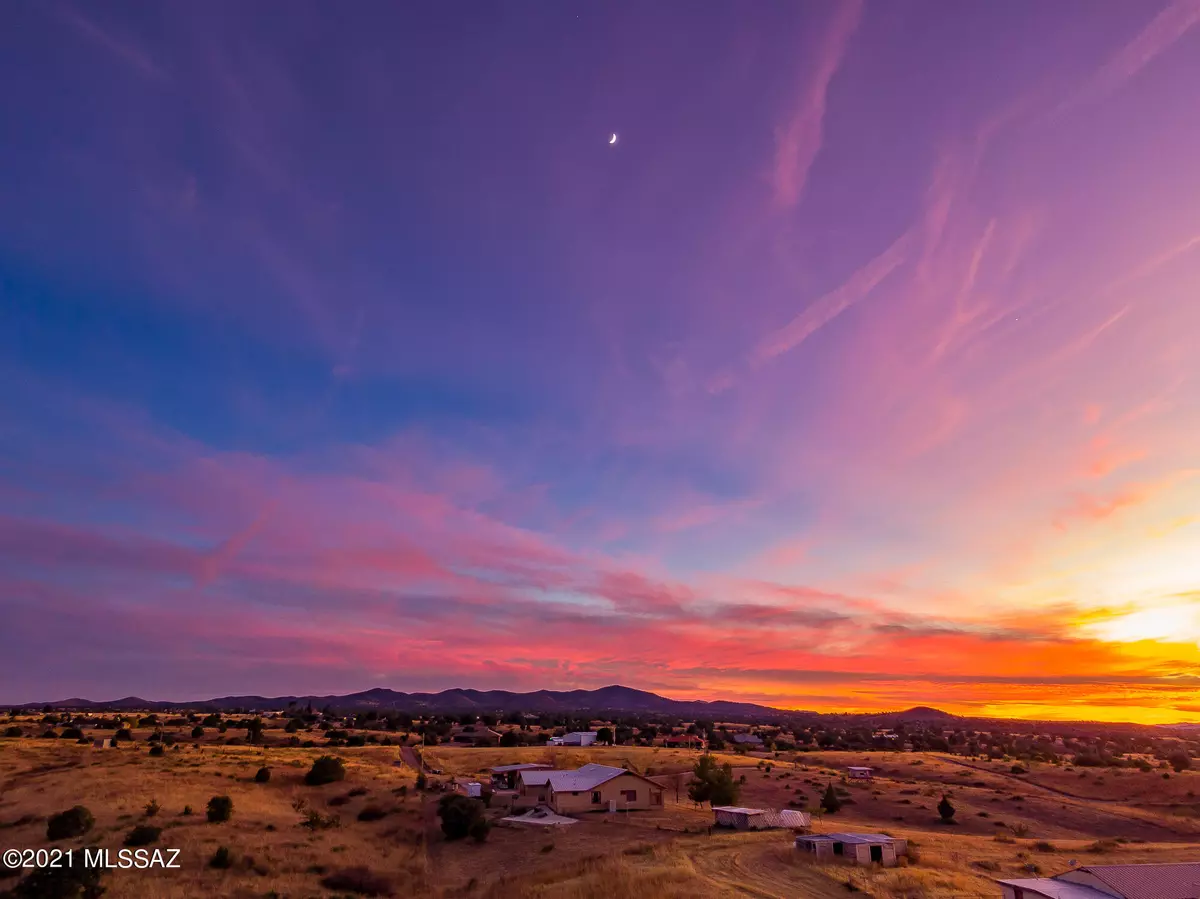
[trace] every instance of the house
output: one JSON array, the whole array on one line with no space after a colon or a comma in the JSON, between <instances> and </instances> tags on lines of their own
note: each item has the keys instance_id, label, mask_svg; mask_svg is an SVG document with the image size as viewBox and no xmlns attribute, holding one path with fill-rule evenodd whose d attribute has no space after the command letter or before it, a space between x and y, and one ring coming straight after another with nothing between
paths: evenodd
<instances>
[{"instance_id":1,"label":"house","mask_svg":"<svg viewBox=\"0 0 1200 899\"><path fill-rule=\"evenodd\" d=\"M547 804L548 798L550 768L541 767L522 769L517 772L515 788L517 794L513 804L517 807L523 808Z\"/></svg>"},{"instance_id":2,"label":"house","mask_svg":"<svg viewBox=\"0 0 1200 899\"><path fill-rule=\"evenodd\" d=\"M575 771L547 771L547 803L557 814L568 814L592 811L615 811L663 807L663 788L657 783L624 768L589 763ZM529 772L522 772L523 779Z\"/></svg>"},{"instance_id":3,"label":"house","mask_svg":"<svg viewBox=\"0 0 1200 899\"><path fill-rule=\"evenodd\" d=\"M589 746L595 744L597 737L597 732L593 731L586 731L584 732L574 732L568 733L560 737L552 737L549 741L549 745L584 746Z\"/></svg>"},{"instance_id":4,"label":"house","mask_svg":"<svg viewBox=\"0 0 1200 899\"><path fill-rule=\"evenodd\" d=\"M811 819L807 813L788 809L780 811L765 809L738 807L719 807L713 806L716 826L731 827L741 830L758 830L774 828L788 828L797 829L810 827Z\"/></svg>"},{"instance_id":5,"label":"house","mask_svg":"<svg viewBox=\"0 0 1200 899\"><path fill-rule=\"evenodd\" d=\"M701 748L706 744L704 738L698 735L685 733L667 736L663 741L665 746L673 747L692 748Z\"/></svg>"},{"instance_id":6,"label":"house","mask_svg":"<svg viewBox=\"0 0 1200 899\"><path fill-rule=\"evenodd\" d=\"M746 746L750 748L760 748L764 745L762 740L757 734L741 733L732 735L732 741L736 744Z\"/></svg>"},{"instance_id":7,"label":"house","mask_svg":"<svg viewBox=\"0 0 1200 899\"><path fill-rule=\"evenodd\" d=\"M1147 864L1081 866L1050 878L999 880L1003 899L1200 899L1200 863Z\"/></svg>"},{"instance_id":8,"label":"house","mask_svg":"<svg viewBox=\"0 0 1200 899\"><path fill-rule=\"evenodd\" d=\"M518 776L521 771L530 770L547 770L552 768L550 764L536 763L523 763L497 766L490 769L493 786L500 789L518 789Z\"/></svg>"},{"instance_id":9,"label":"house","mask_svg":"<svg viewBox=\"0 0 1200 899\"><path fill-rule=\"evenodd\" d=\"M501 735L500 733L484 725L475 725L469 724L452 728L450 742L474 745L493 745L497 744Z\"/></svg>"},{"instance_id":10,"label":"house","mask_svg":"<svg viewBox=\"0 0 1200 899\"><path fill-rule=\"evenodd\" d=\"M907 854L907 844L905 840L875 833L830 833L801 835L795 839L796 849L811 853L818 859L831 859L840 857L861 865L879 863L886 867L896 866L898 857Z\"/></svg>"},{"instance_id":11,"label":"house","mask_svg":"<svg viewBox=\"0 0 1200 899\"><path fill-rule=\"evenodd\" d=\"M872 780L872 768L864 766L847 766L848 778L862 780Z\"/></svg>"}]
</instances>

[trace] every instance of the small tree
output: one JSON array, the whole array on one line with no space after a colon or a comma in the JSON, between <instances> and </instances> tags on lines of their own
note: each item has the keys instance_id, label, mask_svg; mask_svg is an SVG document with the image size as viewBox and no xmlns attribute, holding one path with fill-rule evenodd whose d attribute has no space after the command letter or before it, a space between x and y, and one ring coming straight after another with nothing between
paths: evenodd
<instances>
[{"instance_id":1,"label":"small tree","mask_svg":"<svg viewBox=\"0 0 1200 899\"><path fill-rule=\"evenodd\" d=\"M310 770L305 777L305 784L312 786L316 786L345 780L345 767L341 760L332 756L321 756L314 761Z\"/></svg>"},{"instance_id":2,"label":"small tree","mask_svg":"<svg viewBox=\"0 0 1200 899\"><path fill-rule=\"evenodd\" d=\"M698 759L693 770L693 777L688 786L689 797L696 803L709 802L711 806L735 804L737 800L739 791L739 784L734 778L730 764L718 765L712 756L705 754Z\"/></svg>"},{"instance_id":3,"label":"small tree","mask_svg":"<svg viewBox=\"0 0 1200 899\"><path fill-rule=\"evenodd\" d=\"M612 729L608 727L601 727L597 732L596 742L607 744L612 744L614 737Z\"/></svg>"},{"instance_id":4,"label":"small tree","mask_svg":"<svg viewBox=\"0 0 1200 899\"><path fill-rule=\"evenodd\" d=\"M1183 751L1177 751L1170 754L1168 761L1173 769L1178 773L1183 772L1191 767L1191 759L1187 752Z\"/></svg>"},{"instance_id":5,"label":"small tree","mask_svg":"<svg viewBox=\"0 0 1200 899\"><path fill-rule=\"evenodd\" d=\"M441 820L441 826L447 840L458 840L473 834L473 830L481 826L479 822L486 826L483 803L479 800L456 794L442 796L438 804L438 815Z\"/></svg>"},{"instance_id":6,"label":"small tree","mask_svg":"<svg viewBox=\"0 0 1200 899\"><path fill-rule=\"evenodd\" d=\"M204 734L204 728L200 726L197 726L192 729L191 734L191 738L196 739L201 738Z\"/></svg>"},{"instance_id":7,"label":"small tree","mask_svg":"<svg viewBox=\"0 0 1200 899\"><path fill-rule=\"evenodd\" d=\"M820 804L825 813L834 814L840 810L841 806L841 802L832 783L828 782L826 790L821 800Z\"/></svg>"},{"instance_id":8,"label":"small tree","mask_svg":"<svg viewBox=\"0 0 1200 899\"><path fill-rule=\"evenodd\" d=\"M502 734L499 741L499 745L506 748L519 746L520 740L517 731L509 730Z\"/></svg>"},{"instance_id":9,"label":"small tree","mask_svg":"<svg viewBox=\"0 0 1200 899\"><path fill-rule=\"evenodd\" d=\"M950 823L953 819L956 811L954 807L944 793L937 807L937 810L943 823Z\"/></svg>"},{"instance_id":10,"label":"small tree","mask_svg":"<svg viewBox=\"0 0 1200 899\"><path fill-rule=\"evenodd\" d=\"M270 767L260 767L256 773L254 779L256 783L265 783L269 782L271 775Z\"/></svg>"},{"instance_id":11,"label":"small tree","mask_svg":"<svg viewBox=\"0 0 1200 899\"><path fill-rule=\"evenodd\" d=\"M226 796L214 796L209 801L207 805L207 820L212 823L218 823L227 821L231 818L233 809L233 803L230 797Z\"/></svg>"}]
</instances>

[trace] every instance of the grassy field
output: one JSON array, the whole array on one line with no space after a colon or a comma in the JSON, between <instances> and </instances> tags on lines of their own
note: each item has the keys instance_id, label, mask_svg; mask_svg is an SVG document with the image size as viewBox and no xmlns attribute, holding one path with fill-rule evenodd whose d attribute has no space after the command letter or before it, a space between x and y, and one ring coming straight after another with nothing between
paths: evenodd
<instances>
[{"instance_id":1,"label":"grassy field","mask_svg":"<svg viewBox=\"0 0 1200 899\"><path fill-rule=\"evenodd\" d=\"M421 794L397 747L307 748L182 743L152 757L141 730L134 741L112 749L36 737L0 738L0 848L119 847L137 824L163 828L152 847L179 848L182 870L116 870L103 875L107 899L148 896L315 897L372 895L400 896L567 899L654 897L829 897L847 895L847 883L877 899L994 898L996 877L1026 875L1031 864L1048 875L1067 869L1068 863L1200 860L1195 811L1188 796L1200 777L1147 775L1170 790L1124 793L1134 774L1102 774L1112 792L1098 791L1094 771L1085 780L1059 769L1012 774L1010 765L969 762L928 754L809 754L770 761L732 755L727 758L746 777L741 802L751 805L815 804L826 785L833 782L847 802L837 814L816 819L813 830L883 830L910 839L918 858L908 866L886 870L816 864L794 852L788 832L738 833L711 830L712 814L667 790L667 807L650 812L586 816L577 824L560 829L496 826L485 843L444 841L433 812L438 793ZM686 750L620 747L497 749L437 747L425 750L425 761L451 775L473 775L496 764L541 760L565 767L592 761L631 767L661 778L690 768L697 755ZM83 837L50 843L45 832L49 815L83 804L95 816L95 826ZM308 787L303 780L315 757L332 753L346 762L345 781ZM845 765L866 763L881 775L868 785L848 784L840 778ZM209 823L204 810L213 796L229 796L234 812L228 821ZM933 809L944 791L956 807L956 825L942 825ZM209 866L220 846L229 849L230 867ZM0 870L0 892L17 884L17 875ZM272 770L268 783L255 783L255 772L264 765Z\"/></svg>"}]
</instances>

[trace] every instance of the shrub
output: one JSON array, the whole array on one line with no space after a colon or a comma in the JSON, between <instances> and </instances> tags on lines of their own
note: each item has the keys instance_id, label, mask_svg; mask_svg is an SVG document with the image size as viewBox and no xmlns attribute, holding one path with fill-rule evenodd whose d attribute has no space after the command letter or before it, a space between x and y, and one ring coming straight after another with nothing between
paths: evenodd
<instances>
[{"instance_id":1,"label":"shrub","mask_svg":"<svg viewBox=\"0 0 1200 899\"><path fill-rule=\"evenodd\" d=\"M119 741L132 741L133 737L131 731L127 728L121 728L116 731L113 737L114 744Z\"/></svg>"},{"instance_id":2,"label":"shrub","mask_svg":"<svg viewBox=\"0 0 1200 899\"><path fill-rule=\"evenodd\" d=\"M1033 848L1037 851L1044 852L1053 852L1058 850L1052 843L1045 841L1038 841L1033 844Z\"/></svg>"},{"instance_id":3,"label":"shrub","mask_svg":"<svg viewBox=\"0 0 1200 899\"><path fill-rule=\"evenodd\" d=\"M1023 823L1019 823L1010 827L1010 829L1015 837L1022 838L1028 835L1029 831L1029 827Z\"/></svg>"},{"instance_id":4,"label":"shrub","mask_svg":"<svg viewBox=\"0 0 1200 899\"><path fill-rule=\"evenodd\" d=\"M201 738L204 734L204 728L200 726L197 726L192 729L191 734L191 738L196 739Z\"/></svg>"},{"instance_id":5,"label":"shrub","mask_svg":"<svg viewBox=\"0 0 1200 899\"><path fill-rule=\"evenodd\" d=\"M20 737L24 734L21 728L17 726L8 726L4 732L4 736L12 738Z\"/></svg>"},{"instance_id":6,"label":"shrub","mask_svg":"<svg viewBox=\"0 0 1200 899\"><path fill-rule=\"evenodd\" d=\"M478 800L460 795L446 795L439 800L437 813L441 820L441 826L447 840L458 840L468 836L476 822L484 818L484 804Z\"/></svg>"},{"instance_id":7,"label":"shrub","mask_svg":"<svg viewBox=\"0 0 1200 899\"><path fill-rule=\"evenodd\" d=\"M259 768L255 775L254 780L257 783L265 783L269 782L271 774L270 768L265 766Z\"/></svg>"},{"instance_id":8,"label":"shrub","mask_svg":"<svg viewBox=\"0 0 1200 899\"><path fill-rule=\"evenodd\" d=\"M232 864L232 859L230 849L225 846L220 846L214 853L208 863L208 866L215 869L228 869Z\"/></svg>"},{"instance_id":9,"label":"shrub","mask_svg":"<svg viewBox=\"0 0 1200 899\"><path fill-rule=\"evenodd\" d=\"M366 795L369 791L364 787L357 787L351 789L347 794L348 797L356 797Z\"/></svg>"},{"instance_id":10,"label":"shrub","mask_svg":"<svg viewBox=\"0 0 1200 899\"><path fill-rule=\"evenodd\" d=\"M47 824L47 839L53 841L81 836L91 830L95 822L94 817L86 807L78 805L50 817Z\"/></svg>"},{"instance_id":11,"label":"shrub","mask_svg":"<svg viewBox=\"0 0 1200 899\"><path fill-rule=\"evenodd\" d=\"M157 815L161 808L159 804L156 800L153 799L143 807L146 817L152 817Z\"/></svg>"},{"instance_id":12,"label":"shrub","mask_svg":"<svg viewBox=\"0 0 1200 899\"><path fill-rule=\"evenodd\" d=\"M226 796L214 796L209 801L207 805L207 819L209 822L216 823L227 821L231 818L233 809L233 803L230 797Z\"/></svg>"},{"instance_id":13,"label":"shrub","mask_svg":"<svg viewBox=\"0 0 1200 899\"><path fill-rule=\"evenodd\" d=\"M390 896L394 892L391 880L384 876L373 872L362 866L340 870L326 876L320 882L327 890L348 892L364 896Z\"/></svg>"},{"instance_id":14,"label":"shrub","mask_svg":"<svg viewBox=\"0 0 1200 899\"><path fill-rule=\"evenodd\" d=\"M1175 771L1179 773L1191 767L1191 760L1187 752L1181 751L1177 751L1170 754L1167 760Z\"/></svg>"},{"instance_id":15,"label":"shrub","mask_svg":"<svg viewBox=\"0 0 1200 899\"><path fill-rule=\"evenodd\" d=\"M2 894L8 899L98 899L106 891L99 883L103 868L95 866L78 864L53 867L38 868L22 880L9 892Z\"/></svg>"},{"instance_id":16,"label":"shrub","mask_svg":"<svg viewBox=\"0 0 1200 899\"><path fill-rule=\"evenodd\" d=\"M193 808L189 805L185 805L183 809L181 814L184 816L189 816L193 814Z\"/></svg>"},{"instance_id":17,"label":"shrub","mask_svg":"<svg viewBox=\"0 0 1200 899\"><path fill-rule=\"evenodd\" d=\"M52 729L47 729L42 735L42 739L57 739L59 735Z\"/></svg>"},{"instance_id":18,"label":"shrub","mask_svg":"<svg viewBox=\"0 0 1200 899\"><path fill-rule=\"evenodd\" d=\"M387 816L388 812L378 805L367 805L357 814L357 820L367 822L379 820Z\"/></svg>"},{"instance_id":19,"label":"shrub","mask_svg":"<svg viewBox=\"0 0 1200 899\"><path fill-rule=\"evenodd\" d=\"M294 734L298 732L300 728L299 720L292 718L288 722L284 729L285 733L290 734Z\"/></svg>"},{"instance_id":20,"label":"shrub","mask_svg":"<svg viewBox=\"0 0 1200 899\"><path fill-rule=\"evenodd\" d=\"M415 790L422 791L426 789L427 781L426 775L420 771L417 775L415 785Z\"/></svg>"},{"instance_id":21,"label":"shrub","mask_svg":"<svg viewBox=\"0 0 1200 899\"><path fill-rule=\"evenodd\" d=\"M83 733L78 727L66 727L61 734L61 738L66 739L73 739L78 740L83 738Z\"/></svg>"},{"instance_id":22,"label":"shrub","mask_svg":"<svg viewBox=\"0 0 1200 899\"><path fill-rule=\"evenodd\" d=\"M340 827L340 820L336 815L324 816L314 809L308 809L305 820L300 825L314 831Z\"/></svg>"},{"instance_id":23,"label":"shrub","mask_svg":"<svg viewBox=\"0 0 1200 899\"><path fill-rule=\"evenodd\" d=\"M1011 773L1015 775L1019 775L1027 773L1027 769L1018 764L1014 764L1011 768Z\"/></svg>"},{"instance_id":24,"label":"shrub","mask_svg":"<svg viewBox=\"0 0 1200 899\"><path fill-rule=\"evenodd\" d=\"M946 823L952 822L955 814L955 808L949 801L944 793L937 807L937 810L942 821Z\"/></svg>"},{"instance_id":25,"label":"shrub","mask_svg":"<svg viewBox=\"0 0 1200 899\"><path fill-rule=\"evenodd\" d=\"M149 753L150 756L162 756L164 753L164 746L160 743L156 743L150 746Z\"/></svg>"},{"instance_id":26,"label":"shrub","mask_svg":"<svg viewBox=\"0 0 1200 899\"><path fill-rule=\"evenodd\" d=\"M482 843L486 841L490 831L491 825L486 818L480 817L471 823L469 829L469 835L476 843Z\"/></svg>"},{"instance_id":27,"label":"shrub","mask_svg":"<svg viewBox=\"0 0 1200 899\"><path fill-rule=\"evenodd\" d=\"M124 845L132 847L148 845L158 840L162 830L162 828L150 825L141 824L134 827L126 836L124 841Z\"/></svg>"},{"instance_id":28,"label":"shrub","mask_svg":"<svg viewBox=\"0 0 1200 899\"><path fill-rule=\"evenodd\" d=\"M314 761L310 770L305 777L305 784L312 786L316 786L344 780L345 776L345 768L343 763L340 759L330 756L321 756Z\"/></svg>"}]
</instances>

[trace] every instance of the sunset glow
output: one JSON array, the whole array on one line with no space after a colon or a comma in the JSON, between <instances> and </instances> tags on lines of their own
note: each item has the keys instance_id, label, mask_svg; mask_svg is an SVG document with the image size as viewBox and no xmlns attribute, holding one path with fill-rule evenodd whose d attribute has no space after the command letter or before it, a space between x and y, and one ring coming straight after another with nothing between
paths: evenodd
<instances>
[{"instance_id":1,"label":"sunset glow","mask_svg":"<svg viewBox=\"0 0 1200 899\"><path fill-rule=\"evenodd\" d=\"M1159 722L1200 721L1200 115L1200 4L903 4L833 1L756 7L643 4L513 5L469 26L438 6L299 7L285 28L251 8L194 6L170 23L145 6L19 4L0 33L0 93L9 123L0 151L0 703L136 695L156 699L465 687L538 690L623 684L676 698L743 699L787 708L860 711L927 705L966 715Z\"/></svg>"}]
</instances>

